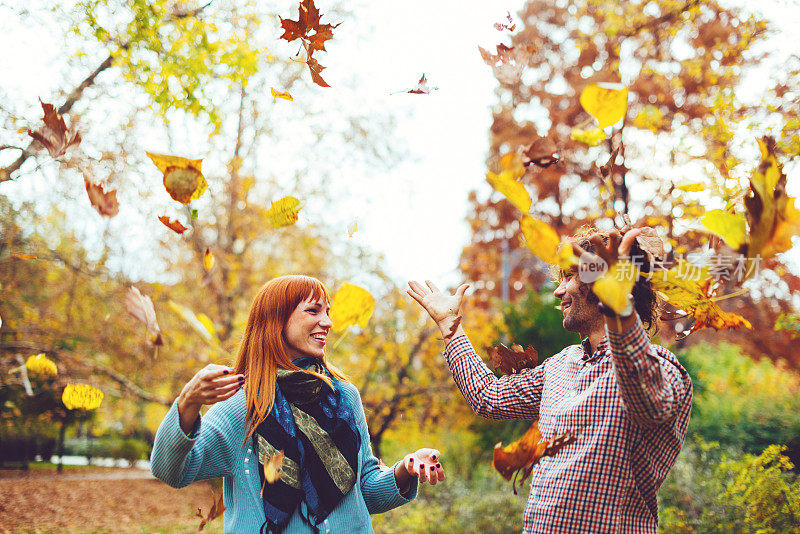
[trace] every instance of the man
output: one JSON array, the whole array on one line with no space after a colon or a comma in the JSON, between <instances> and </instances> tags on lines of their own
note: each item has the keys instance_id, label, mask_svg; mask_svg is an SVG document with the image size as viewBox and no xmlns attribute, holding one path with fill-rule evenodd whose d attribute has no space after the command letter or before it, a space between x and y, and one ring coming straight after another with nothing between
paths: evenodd
<instances>
[{"instance_id":1,"label":"man","mask_svg":"<svg viewBox=\"0 0 800 534\"><path fill-rule=\"evenodd\" d=\"M498 379L483 363L460 326L453 330L466 286L459 287L454 295L443 294L429 281L426 286L410 281L408 294L424 307L440 328L447 343L444 356L465 399L477 414L490 419L537 419L542 436L548 440L569 430L579 438L559 451L555 456L543 458L534 468L523 523L523 532L657 533L657 491L678 456L685 434L691 409L692 387L689 375L669 350L651 343L642 321L652 326L656 319L656 297L648 279L638 278L627 307L618 315L599 301L592 291L592 280L579 276L583 271L575 268L560 273L555 296L561 300L564 328L580 333L583 343L567 347L537 367ZM641 229L628 230L622 238L617 231L606 234L584 232L571 240L581 255L611 266L620 258L630 258L632 247L641 252L637 240ZM647 260L639 262L643 272L652 267Z\"/></svg>"}]
</instances>

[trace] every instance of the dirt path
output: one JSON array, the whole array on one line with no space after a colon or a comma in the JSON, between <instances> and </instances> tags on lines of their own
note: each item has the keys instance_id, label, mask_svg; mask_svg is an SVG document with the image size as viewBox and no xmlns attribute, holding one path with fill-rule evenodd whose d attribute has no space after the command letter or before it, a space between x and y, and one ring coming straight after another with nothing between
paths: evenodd
<instances>
[{"instance_id":1,"label":"dirt path","mask_svg":"<svg viewBox=\"0 0 800 534\"><path fill-rule=\"evenodd\" d=\"M180 490L173 489L152 477L149 472L135 469L91 468L84 471L59 475L48 472L43 473L5 472L0 475L0 533L41 533L56 532L83 533L128 532L137 534L154 532L171 533L196 532L200 520L194 516L199 506L206 512L211 504L211 486L207 483L197 483ZM202 531L213 534L222 532L222 520L216 520Z\"/></svg>"}]
</instances>

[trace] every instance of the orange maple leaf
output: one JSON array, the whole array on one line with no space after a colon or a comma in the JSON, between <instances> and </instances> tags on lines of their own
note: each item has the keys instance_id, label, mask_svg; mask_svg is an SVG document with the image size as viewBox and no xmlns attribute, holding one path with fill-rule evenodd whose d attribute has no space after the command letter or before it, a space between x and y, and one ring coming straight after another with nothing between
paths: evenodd
<instances>
[{"instance_id":1,"label":"orange maple leaf","mask_svg":"<svg viewBox=\"0 0 800 534\"><path fill-rule=\"evenodd\" d=\"M526 368L532 368L536 366L538 362L538 352L531 346L524 350L520 345L513 344L511 350L501 343L495 347L485 347L490 360L490 364L495 371L504 374L516 374Z\"/></svg>"},{"instance_id":2,"label":"orange maple leaf","mask_svg":"<svg viewBox=\"0 0 800 534\"><path fill-rule=\"evenodd\" d=\"M212 505L207 517L202 514L202 508L198 508L196 516L201 518L201 522L197 530L201 532L207 523L223 515L223 513L226 508L223 499L223 495L221 492L218 499L215 493L212 489Z\"/></svg>"}]
</instances>

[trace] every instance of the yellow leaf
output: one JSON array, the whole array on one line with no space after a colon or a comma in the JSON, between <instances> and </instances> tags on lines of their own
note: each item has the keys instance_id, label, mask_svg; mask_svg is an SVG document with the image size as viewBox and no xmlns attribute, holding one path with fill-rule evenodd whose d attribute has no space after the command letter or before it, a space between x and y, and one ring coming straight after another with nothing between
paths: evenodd
<instances>
[{"instance_id":1,"label":"yellow leaf","mask_svg":"<svg viewBox=\"0 0 800 534\"><path fill-rule=\"evenodd\" d=\"M95 409L99 407L103 398L103 393L98 389L88 385L82 384L68 384L64 389L62 396L62 403L70 410L76 409L89 410Z\"/></svg>"},{"instance_id":2,"label":"yellow leaf","mask_svg":"<svg viewBox=\"0 0 800 534\"><path fill-rule=\"evenodd\" d=\"M682 191L689 192L697 192L705 190L705 185L701 183L686 183L681 185L676 185L676 188Z\"/></svg>"},{"instance_id":3,"label":"yellow leaf","mask_svg":"<svg viewBox=\"0 0 800 534\"><path fill-rule=\"evenodd\" d=\"M514 175L512 171L504 171L499 175L489 171L486 175L487 181L498 191L504 195L508 200L524 213L529 211L532 203L532 199L523 184L513 179Z\"/></svg>"},{"instance_id":4,"label":"yellow leaf","mask_svg":"<svg viewBox=\"0 0 800 534\"><path fill-rule=\"evenodd\" d=\"M16 253L11 253L11 256L20 259L24 260L28 260L37 259L37 256L31 254L19 253L14 252Z\"/></svg>"},{"instance_id":5,"label":"yellow leaf","mask_svg":"<svg viewBox=\"0 0 800 534\"><path fill-rule=\"evenodd\" d=\"M216 330L215 326L213 322L205 313L199 313L195 315L197 319L203 326L206 330L212 337L216 337Z\"/></svg>"},{"instance_id":6,"label":"yellow leaf","mask_svg":"<svg viewBox=\"0 0 800 534\"><path fill-rule=\"evenodd\" d=\"M520 229L524 238L524 244L538 257L547 263L558 265L561 269L566 270L573 265L577 264L578 259L574 254L573 247L569 244L565 244L559 248L560 239L555 230L546 223L542 222L527 215L520 220Z\"/></svg>"},{"instance_id":7,"label":"yellow leaf","mask_svg":"<svg viewBox=\"0 0 800 534\"><path fill-rule=\"evenodd\" d=\"M207 183L201 171L202 158L193 160L177 156L145 152L163 174L163 182L167 191L173 199L183 204L187 204L193 200L199 198L208 187Z\"/></svg>"},{"instance_id":8,"label":"yellow leaf","mask_svg":"<svg viewBox=\"0 0 800 534\"><path fill-rule=\"evenodd\" d=\"M272 484L281 478L284 474L282 469L284 460L284 451L275 451L266 462L264 462L263 467L264 475L266 483Z\"/></svg>"},{"instance_id":9,"label":"yellow leaf","mask_svg":"<svg viewBox=\"0 0 800 534\"><path fill-rule=\"evenodd\" d=\"M624 310L627 305L629 296L638 277L638 268L631 261L623 259L614 264L598 279L594 283L592 289L596 296L604 303L618 313Z\"/></svg>"},{"instance_id":10,"label":"yellow leaf","mask_svg":"<svg viewBox=\"0 0 800 534\"><path fill-rule=\"evenodd\" d=\"M298 213L302 206L299 200L292 196L288 196L272 203L266 214L269 222L276 229L294 224L299 218Z\"/></svg>"},{"instance_id":11,"label":"yellow leaf","mask_svg":"<svg viewBox=\"0 0 800 534\"><path fill-rule=\"evenodd\" d=\"M203 266L206 271L210 271L213 267L215 260L213 255L207 247L204 255L203 262Z\"/></svg>"},{"instance_id":12,"label":"yellow leaf","mask_svg":"<svg viewBox=\"0 0 800 534\"><path fill-rule=\"evenodd\" d=\"M347 227L348 237L352 237L354 234L358 229L357 218L349 223Z\"/></svg>"},{"instance_id":13,"label":"yellow leaf","mask_svg":"<svg viewBox=\"0 0 800 534\"><path fill-rule=\"evenodd\" d=\"M581 94L580 98L580 102L583 108L591 115L596 118L600 129L613 125L623 118L627 109L628 89L621 84L599 83L593 83L586 87Z\"/></svg>"},{"instance_id":14,"label":"yellow leaf","mask_svg":"<svg viewBox=\"0 0 800 534\"><path fill-rule=\"evenodd\" d=\"M710 232L723 238L730 247L736 250L746 242L746 222L744 216L737 214L729 213L716 209L706 213L701 220L701 224Z\"/></svg>"},{"instance_id":15,"label":"yellow leaf","mask_svg":"<svg viewBox=\"0 0 800 534\"><path fill-rule=\"evenodd\" d=\"M284 99L289 101L293 101L293 98L289 92L279 92L277 91L273 88L271 88L271 94L273 98L279 98Z\"/></svg>"},{"instance_id":16,"label":"yellow leaf","mask_svg":"<svg viewBox=\"0 0 800 534\"><path fill-rule=\"evenodd\" d=\"M517 180L525 174L525 168L521 156L516 152L510 152L502 155L500 162L501 172L508 172L510 179Z\"/></svg>"},{"instance_id":17,"label":"yellow leaf","mask_svg":"<svg viewBox=\"0 0 800 534\"><path fill-rule=\"evenodd\" d=\"M374 300L370 293L361 287L348 283L344 283L336 293L331 304L331 311L330 318L333 323L333 331L345 331L349 326L358 324L362 329L366 327L368 321L374 310Z\"/></svg>"},{"instance_id":18,"label":"yellow leaf","mask_svg":"<svg viewBox=\"0 0 800 534\"><path fill-rule=\"evenodd\" d=\"M25 365L28 371L38 374L53 376L57 375L57 369L56 365L52 360L48 359L44 353L30 356L26 361Z\"/></svg>"},{"instance_id":19,"label":"yellow leaf","mask_svg":"<svg viewBox=\"0 0 800 534\"><path fill-rule=\"evenodd\" d=\"M199 334L205 339L209 341L216 341L216 332L213 323L206 315L201 313L196 315L187 307L172 301L168 301L168 306L195 330Z\"/></svg>"},{"instance_id":20,"label":"yellow leaf","mask_svg":"<svg viewBox=\"0 0 800 534\"><path fill-rule=\"evenodd\" d=\"M577 128L573 128L570 135L572 140L591 146L596 146L600 144L600 142L606 138L606 136L602 129L596 128L589 130L584 130Z\"/></svg>"}]
</instances>

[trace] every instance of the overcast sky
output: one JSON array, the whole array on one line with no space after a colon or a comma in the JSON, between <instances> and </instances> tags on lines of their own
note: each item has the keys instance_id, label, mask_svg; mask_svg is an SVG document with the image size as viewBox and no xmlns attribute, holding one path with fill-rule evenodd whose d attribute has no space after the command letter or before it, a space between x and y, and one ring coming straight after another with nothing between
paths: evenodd
<instances>
[{"instance_id":1,"label":"overcast sky","mask_svg":"<svg viewBox=\"0 0 800 534\"><path fill-rule=\"evenodd\" d=\"M496 83L490 68L482 62L476 46L491 47L507 37L492 26L509 11L514 14L523 1L406 0L402 2L360 1L345 4L357 15L358 24L368 24L367 30L338 28L325 56L325 79L334 87L325 90L372 108L380 108L397 115L399 123L395 132L399 144L407 148L407 158L391 168L372 168L371 175L352 180L362 190L335 207L358 218L358 229L353 238L384 254L389 272L400 284L409 279L432 278L446 285L459 282L457 266L460 251L468 239L467 196L471 189L490 190L484 179L490 121ZM0 35L2 86L5 93L14 95L47 96L57 92L48 70L59 61L62 28L43 26L38 28L11 24ZM775 47L787 52L799 52L796 37L800 32L800 10L795 2L776 0L759 4L783 32L775 38ZM413 86L423 72L438 90L429 95L389 94ZM355 72L360 82L356 88L346 83ZM9 185L0 191L12 195L16 187ZM316 1L324 14L324 0ZM797 195L796 183L789 190Z\"/></svg>"}]
</instances>

